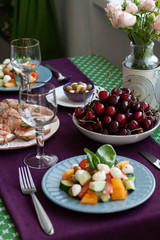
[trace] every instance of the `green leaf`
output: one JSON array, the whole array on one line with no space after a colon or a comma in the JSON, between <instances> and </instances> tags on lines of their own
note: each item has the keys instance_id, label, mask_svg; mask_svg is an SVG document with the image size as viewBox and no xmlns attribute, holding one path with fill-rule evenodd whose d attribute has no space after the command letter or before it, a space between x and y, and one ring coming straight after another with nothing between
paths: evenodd
<instances>
[{"instance_id":1,"label":"green leaf","mask_svg":"<svg viewBox=\"0 0 160 240\"><path fill-rule=\"evenodd\" d=\"M30 126L26 123L22 123L21 126L23 127L27 127Z\"/></svg>"},{"instance_id":2,"label":"green leaf","mask_svg":"<svg viewBox=\"0 0 160 240\"><path fill-rule=\"evenodd\" d=\"M92 170L96 170L97 168L97 164L101 162L100 161L96 155L91 151L89 149L85 148L84 151L87 155L87 159L90 166Z\"/></svg>"},{"instance_id":3,"label":"green leaf","mask_svg":"<svg viewBox=\"0 0 160 240\"><path fill-rule=\"evenodd\" d=\"M110 167L115 164L116 160L116 153L113 147L109 144L104 144L106 145L103 145L99 148L98 149L96 153L96 155L100 160L100 162L105 164L109 166Z\"/></svg>"}]
</instances>

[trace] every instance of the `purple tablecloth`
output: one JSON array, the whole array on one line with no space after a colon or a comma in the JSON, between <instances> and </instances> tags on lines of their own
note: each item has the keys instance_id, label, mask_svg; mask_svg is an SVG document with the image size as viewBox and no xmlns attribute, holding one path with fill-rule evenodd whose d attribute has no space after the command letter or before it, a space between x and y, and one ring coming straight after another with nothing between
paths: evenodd
<instances>
[{"instance_id":1,"label":"purple tablecloth","mask_svg":"<svg viewBox=\"0 0 160 240\"><path fill-rule=\"evenodd\" d=\"M65 209L51 202L44 194L41 188L41 181L44 174L47 170L38 170L30 169L37 188L37 196L48 214L54 226L55 230L54 236L48 236L43 233L36 218L35 211L30 196L24 196L20 190L18 176L18 167L23 166L23 158L28 154L36 150L35 146L23 149L9 151L0 151L0 194L5 203L10 214L23 240L45 240L49 239L60 240L69 240L74 239L78 240L93 239L93 240L106 239L133 240L142 238L146 240L157 239L157 235L159 231L160 215L160 171L153 166L138 153L139 150L146 150L151 153L160 158L160 146L150 137L138 143L115 148L118 155L129 157L140 162L149 168L155 177L157 185L153 195L143 204L135 208L123 212L108 214L89 214L76 212ZM89 139L80 133L73 124L71 117L67 114L73 112L73 109L59 107L58 116L60 120L60 127L54 136L47 140L45 144L46 151L54 152L58 156L60 161L73 156L84 154L84 146L95 152L101 144ZM65 58L50 61L46 61L66 75L72 74L72 81L82 80L90 81L72 62ZM8 92L1 92L0 100L12 97L18 98L18 93ZM51 82L58 86L59 85L53 75Z\"/></svg>"}]
</instances>

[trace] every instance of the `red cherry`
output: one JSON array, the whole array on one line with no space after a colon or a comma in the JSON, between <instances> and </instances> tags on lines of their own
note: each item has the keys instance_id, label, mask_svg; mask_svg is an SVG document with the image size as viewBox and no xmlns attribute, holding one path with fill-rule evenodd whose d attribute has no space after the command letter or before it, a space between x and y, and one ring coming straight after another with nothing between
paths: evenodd
<instances>
[{"instance_id":1,"label":"red cherry","mask_svg":"<svg viewBox=\"0 0 160 240\"><path fill-rule=\"evenodd\" d=\"M103 124L106 126L112 121L112 120L111 116L107 115L104 115L102 119Z\"/></svg>"},{"instance_id":2,"label":"red cherry","mask_svg":"<svg viewBox=\"0 0 160 240\"><path fill-rule=\"evenodd\" d=\"M139 134L144 132L144 130L145 129L141 128L134 133Z\"/></svg>"},{"instance_id":3,"label":"red cherry","mask_svg":"<svg viewBox=\"0 0 160 240\"><path fill-rule=\"evenodd\" d=\"M145 131L146 129L146 131L151 129L152 127L153 129L153 124L152 120L151 120L147 118L145 118L143 122L143 127Z\"/></svg>"},{"instance_id":4,"label":"red cherry","mask_svg":"<svg viewBox=\"0 0 160 240\"><path fill-rule=\"evenodd\" d=\"M126 122L126 118L125 114L121 113L117 113L115 117L116 120L121 124L125 123Z\"/></svg>"},{"instance_id":5,"label":"red cherry","mask_svg":"<svg viewBox=\"0 0 160 240\"><path fill-rule=\"evenodd\" d=\"M124 100L130 103L132 98L131 94L127 93L125 93L121 95L121 100Z\"/></svg>"},{"instance_id":6,"label":"red cherry","mask_svg":"<svg viewBox=\"0 0 160 240\"><path fill-rule=\"evenodd\" d=\"M133 119L129 121L128 126L130 130L133 130L138 128L139 126L138 122L135 120Z\"/></svg>"},{"instance_id":7,"label":"red cherry","mask_svg":"<svg viewBox=\"0 0 160 240\"><path fill-rule=\"evenodd\" d=\"M87 112L86 117L87 120L95 120L96 118L96 116L93 110L91 108L91 110Z\"/></svg>"},{"instance_id":8,"label":"red cherry","mask_svg":"<svg viewBox=\"0 0 160 240\"><path fill-rule=\"evenodd\" d=\"M100 91L99 93L99 97L100 101L105 102L107 101L110 96L110 92L108 91L102 90L104 91Z\"/></svg>"},{"instance_id":9,"label":"red cherry","mask_svg":"<svg viewBox=\"0 0 160 240\"><path fill-rule=\"evenodd\" d=\"M100 115L104 113L105 109L105 108L104 104L103 104L99 102L97 103L96 103L94 107L94 111L96 115Z\"/></svg>"},{"instance_id":10,"label":"red cherry","mask_svg":"<svg viewBox=\"0 0 160 240\"><path fill-rule=\"evenodd\" d=\"M92 124L92 126L94 130L99 132L100 131L102 130L102 122L99 120L96 121L96 122Z\"/></svg>"},{"instance_id":11,"label":"red cherry","mask_svg":"<svg viewBox=\"0 0 160 240\"><path fill-rule=\"evenodd\" d=\"M75 116L76 118L80 118L84 117L85 113L85 112L84 108L80 107L76 107L75 110Z\"/></svg>"},{"instance_id":12,"label":"red cherry","mask_svg":"<svg viewBox=\"0 0 160 240\"><path fill-rule=\"evenodd\" d=\"M118 103L120 98L121 97L117 95L113 95L109 97L107 103L107 104L111 106L116 106Z\"/></svg>"},{"instance_id":13,"label":"red cherry","mask_svg":"<svg viewBox=\"0 0 160 240\"><path fill-rule=\"evenodd\" d=\"M113 106L107 106L106 111L105 111L107 115L112 116L114 116L116 113L116 108Z\"/></svg>"},{"instance_id":14,"label":"red cherry","mask_svg":"<svg viewBox=\"0 0 160 240\"><path fill-rule=\"evenodd\" d=\"M145 111L149 110L150 105L146 102L144 101L140 103L140 105L141 109Z\"/></svg>"},{"instance_id":15,"label":"red cherry","mask_svg":"<svg viewBox=\"0 0 160 240\"><path fill-rule=\"evenodd\" d=\"M143 117L143 113L140 111L138 111L133 114L133 119L137 120L137 121L141 119Z\"/></svg>"},{"instance_id":16,"label":"red cherry","mask_svg":"<svg viewBox=\"0 0 160 240\"><path fill-rule=\"evenodd\" d=\"M114 120L109 124L108 128L109 126L109 132L112 134L118 133L120 126L118 121Z\"/></svg>"},{"instance_id":17,"label":"red cherry","mask_svg":"<svg viewBox=\"0 0 160 240\"><path fill-rule=\"evenodd\" d=\"M127 93L131 94L131 90L128 88L122 88L123 93Z\"/></svg>"},{"instance_id":18,"label":"red cherry","mask_svg":"<svg viewBox=\"0 0 160 240\"><path fill-rule=\"evenodd\" d=\"M92 131L93 131L93 128L91 124L87 124L86 127L87 130Z\"/></svg>"},{"instance_id":19,"label":"red cherry","mask_svg":"<svg viewBox=\"0 0 160 240\"><path fill-rule=\"evenodd\" d=\"M112 88L111 94L114 95L118 95L118 96L122 95L123 92L122 89L118 88L114 88L113 90Z\"/></svg>"},{"instance_id":20,"label":"red cherry","mask_svg":"<svg viewBox=\"0 0 160 240\"><path fill-rule=\"evenodd\" d=\"M119 134L122 135L131 135L131 131L127 128L124 128L120 129L120 130Z\"/></svg>"}]
</instances>

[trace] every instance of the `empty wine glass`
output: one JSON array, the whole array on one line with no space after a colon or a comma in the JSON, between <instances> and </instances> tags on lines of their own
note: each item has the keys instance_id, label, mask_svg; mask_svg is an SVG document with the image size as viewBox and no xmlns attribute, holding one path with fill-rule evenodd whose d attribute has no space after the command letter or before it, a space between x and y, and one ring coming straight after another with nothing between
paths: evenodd
<instances>
[{"instance_id":1,"label":"empty wine glass","mask_svg":"<svg viewBox=\"0 0 160 240\"><path fill-rule=\"evenodd\" d=\"M10 55L11 63L14 69L18 72L22 74L23 78L23 84L25 84L29 82L29 77L30 73L34 71L39 67L41 60L40 45L38 40L30 38L19 38L21 39L16 39L12 41L11 42L11 51Z\"/></svg>"},{"instance_id":2,"label":"empty wine glass","mask_svg":"<svg viewBox=\"0 0 160 240\"><path fill-rule=\"evenodd\" d=\"M44 126L52 122L55 117L57 113L57 105L56 101L55 88L52 84L44 82L32 82L34 83L29 83L21 86L19 90L19 112L23 121L27 124L35 128L36 133L37 149L37 153L28 155L24 160L24 163L30 167L34 168L41 169L47 168L53 165L58 161L58 157L53 154L49 155L44 153ZM27 90L30 89L30 91Z\"/></svg>"}]
</instances>

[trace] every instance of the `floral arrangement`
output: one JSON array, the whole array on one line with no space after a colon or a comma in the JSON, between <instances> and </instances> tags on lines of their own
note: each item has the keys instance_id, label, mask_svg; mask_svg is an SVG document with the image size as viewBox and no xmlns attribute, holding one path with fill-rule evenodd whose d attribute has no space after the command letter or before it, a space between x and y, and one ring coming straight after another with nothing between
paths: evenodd
<instances>
[{"instance_id":1,"label":"floral arrangement","mask_svg":"<svg viewBox=\"0 0 160 240\"><path fill-rule=\"evenodd\" d=\"M131 2L128 2L125 0L122 4L113 2L108 3L105 9L105 11L113 27L121 29L122 31L126 33L131 41L134 45L149 45L153 40L158 38L160 35L160 0L131 0Z\"/></svg>"}]
</instances>

